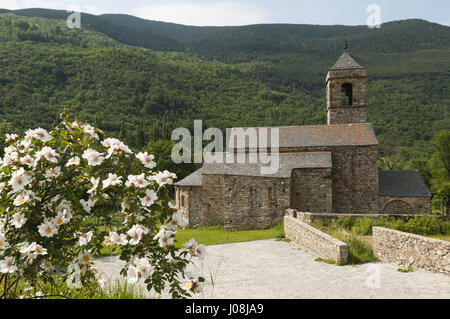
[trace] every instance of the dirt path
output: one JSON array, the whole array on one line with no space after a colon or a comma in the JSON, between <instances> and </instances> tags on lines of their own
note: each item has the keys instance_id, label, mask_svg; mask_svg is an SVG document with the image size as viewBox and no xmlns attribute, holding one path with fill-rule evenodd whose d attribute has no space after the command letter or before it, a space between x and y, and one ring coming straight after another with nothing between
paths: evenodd
<instances>
[{"instance_id":1,"label":"dirt path","mask_svg":"<svg viewBox=\"0 0 450 319\"><path fill-rule=\"evenodd\" d=\"M270 240L210 246L207 247L208 254L203 261L198 261L190 270L203 276L208 282L204 287L204 291L197 298L236 298L240 299L257 298L373 298L450 298L450 277L423 271L417 271L409 273L402 273L397 271L398 266L379 263L374 263L355 266L336 266L314 261L315 257L302 250L295 244L282 241ZM123 264L115 257L106 257L96 260L97 265L109 277L117 277ZM211 275L214 279L215 283L211 286ZM162 298L170 297L164 294Z\"/></svg>"}]
</instances>

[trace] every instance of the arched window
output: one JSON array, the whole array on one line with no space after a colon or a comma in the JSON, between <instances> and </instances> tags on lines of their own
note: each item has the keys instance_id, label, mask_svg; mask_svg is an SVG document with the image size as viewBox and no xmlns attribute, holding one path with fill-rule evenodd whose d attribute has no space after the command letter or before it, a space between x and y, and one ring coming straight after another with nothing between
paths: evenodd
<instances>
[{"instance_id":1,"label":"arched window","mask_svg":"<svg viewBox=\"0 0 450 319\"><path fill-rule=\"evenodd\" d=\"M348 83L344 83L341 88L341 105L344 106L352 106L352 84Z\"/></svg>"},{"instance_id":2,"label":"arched window","mask_svg":"<svg viewBox=\"0 0 450 319\"><path fill-rule=\"evenodd\" d=\"M181 197L181 207L185 207L185 197L183 194Z\"/></svg>"}]
</instances>

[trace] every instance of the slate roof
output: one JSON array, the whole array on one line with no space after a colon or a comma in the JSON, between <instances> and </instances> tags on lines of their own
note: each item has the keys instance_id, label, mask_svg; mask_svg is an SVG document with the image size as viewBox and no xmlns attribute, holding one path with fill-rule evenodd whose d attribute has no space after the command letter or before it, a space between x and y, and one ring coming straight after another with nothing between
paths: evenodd
<instances>
[{"instance_id":1,"label":"slate roof","mask_svg":"<svg viewBox=\"0 0 450 319\"><path fill-rule=\"evenodd\" d=\"M186 177L180 181L175 183L174 185L177 186L201 186L202 184L202 173L201 175L202 168L199 169Z\"/></svg>"},{"instance_id":2,"label":"slate roof","mask_svg":"<svg viewBox=\"0 0 450 319\"><path fill-rule=\"evenodd\" d=\"M378 145L378 143L373 127L370 123L358 123L356 124L343 124L327 125L305 126L274 127L279 129L279 136L280 148L285 148L331 146L361 146ZM268 145L270 146L270 141L272 126L267 128ZM228 134L235 134L239 128L232 128ZM241 148L240 146L235 144L233 148L236 149ZM262 128L255 128L257 133ZM248 128L242 128L245 130Z\"/></svg>"},{"instance_id":3,"label":"slate roof","mask_svg":"<svg viewBox=\"0 0 450 319\"><path fill-rule=\"evenodd\" d=\"M345 52L344 52L333 67L330 70L352 69L365 69L357 63L350 55Z\"/></svg>"},{"instance_id":4,"label":"slate roof","mask_svg":"<svg viewBox=\"0 0 450 319\"><path fill-rule=\"evenodd\" d=\"M248 154L243 156L228 153L226 158L230 161L233 160L233 163L226 163L222 164L214 163L205 163L202 168L198 170L179 182L175 183L176 186L201 186L202 180L202 174L209 175L225 175L248 176L290 178L293 169L310 168L332 168L331 153L329 152L303 152L301 153L279 153L279 164L278 171L273 174L264 174L261 171L261 166L268 166L268 164L262 164L261 162L251 163L248 159ZM240 163L237 161L242 161L245 163Z\"/></svg>"},{"instance_id":5,"label":"slate roof","mask_svg":"<svg viewBox=\"0 0 450 319\"><path fill-rule=\"evenodd\" d=\"M418 170L389 170L387 171L379 171L379 196L402 197L429 197L431 196Z\"/></svg>"}]
</instances>

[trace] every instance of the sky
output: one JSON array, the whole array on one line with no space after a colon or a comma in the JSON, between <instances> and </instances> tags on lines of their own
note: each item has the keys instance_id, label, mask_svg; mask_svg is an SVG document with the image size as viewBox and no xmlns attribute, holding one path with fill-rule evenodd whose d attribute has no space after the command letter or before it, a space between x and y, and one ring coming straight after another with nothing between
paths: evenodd
<instances>
[{"instance_id":1,"label":"sky","mask_svg":"<svg viewBox=\"0 0 450 319\"><path fill-rule=\"evenodd\" d=\"M206 26L245 25L263 23L292 23L296 24L345 25L365 25L374 11L367 9L372 4L378 5L381 23L403 19L418 18L450 26L450 0L288 0L209 0L73 0L0 0L0 8L12 9L33 8L45 8L85 12L94 14L113 13L129 14L146 19L177 23L189 25Z\"/></svg>"}]
</instances>

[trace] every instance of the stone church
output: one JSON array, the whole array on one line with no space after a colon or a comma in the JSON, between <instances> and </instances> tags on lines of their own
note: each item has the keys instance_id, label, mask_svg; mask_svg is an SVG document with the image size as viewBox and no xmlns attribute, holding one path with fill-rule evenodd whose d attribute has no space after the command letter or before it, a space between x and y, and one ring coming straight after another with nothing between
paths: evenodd
<instances>
[{"instance_id":1,"label":"stone church","mask_svg":"<svg viewBox=\"0 0 450 319\"><path fill-rule=\"evenodd\" d=\"M291 208L303 212L330 214L344 214L397 215L426 213L430 211L430 195L418 171L414 170L380 171L377 166L378 156L378 143L372 124L366 123L367 103L367 70L356 62L348 53L344 52L334 66L329 70L326 78L327 96L327 125L279 127L279 169L276 174L268 175L261 174L258 163L204 164L200 169L175 184L176 200L193 227L203 225L223 225L227 229L248 229L263 228L282 223L286 208ZM237 147L228 150L231 156L238 156Z\"/></svg>"}]
</instances>

